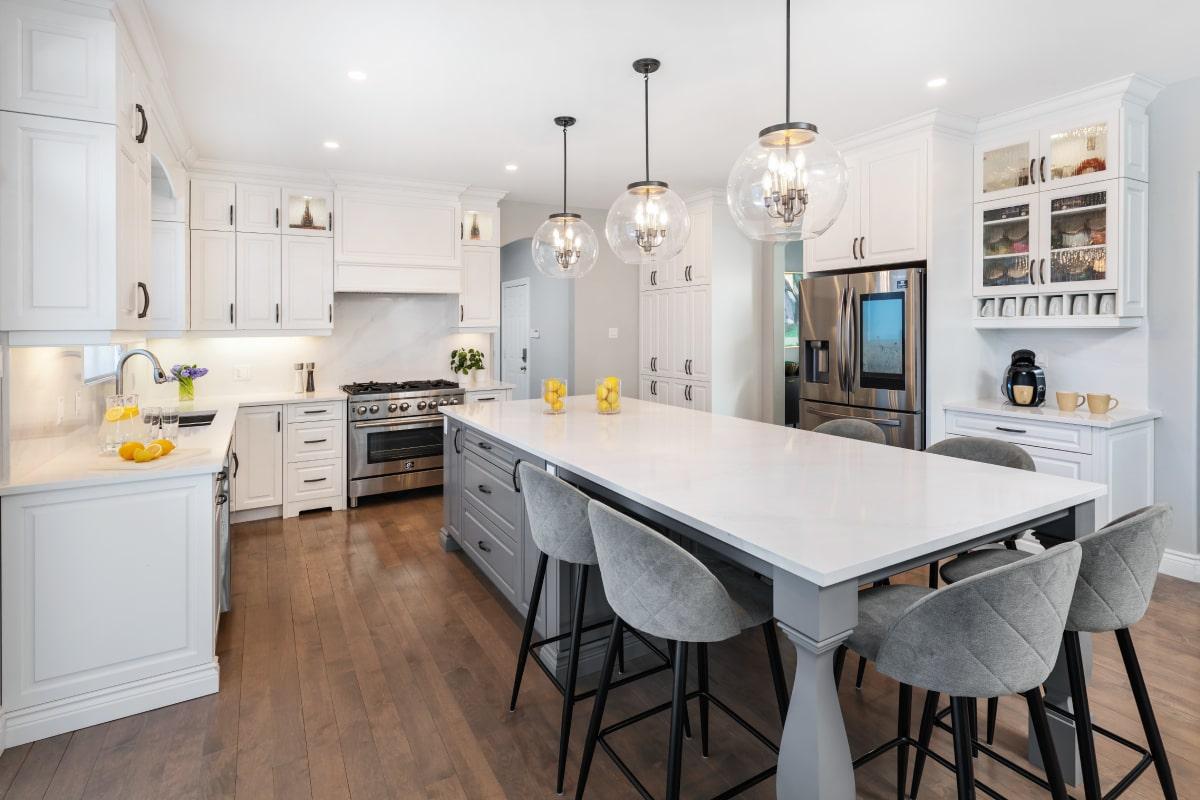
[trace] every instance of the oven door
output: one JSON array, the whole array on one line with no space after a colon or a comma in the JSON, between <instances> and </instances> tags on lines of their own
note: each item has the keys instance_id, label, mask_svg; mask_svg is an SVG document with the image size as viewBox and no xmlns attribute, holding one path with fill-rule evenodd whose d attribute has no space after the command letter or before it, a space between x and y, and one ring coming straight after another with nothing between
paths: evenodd
<instances>
[{"instance_id":1,"label":"oven door","mask_svg":"<svg viewBox=\"0 0 1200 800\"><path fill-rule=\"evenodd\" d=\"M348 442L348 472L350 480L390 475L406 472L440 468L443 462L443 422L440 414L399 420L382 420L350 422Z\"/></svg>"}]
</instances>

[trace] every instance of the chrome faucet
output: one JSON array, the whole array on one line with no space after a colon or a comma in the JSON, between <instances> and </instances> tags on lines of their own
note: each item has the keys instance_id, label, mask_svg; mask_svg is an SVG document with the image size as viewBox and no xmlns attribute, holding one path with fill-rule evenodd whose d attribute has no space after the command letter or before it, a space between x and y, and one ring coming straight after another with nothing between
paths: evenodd
<instances>
[{"instance_id":1,"label":"chrome faucet","mask_svg":"<svg viewBox=\"0 0 1200 800\"><path fill-rule=\"evenodd\" d=\"M123 383L123 371L126 361L136 355L144 356L152 362L152 376L155 384L167 383L171 379L164 372L156 356L148 350L138 348L130 350L122 355L117 362L115 374L115 394L124 394Z\"/></svg>"}]
</instances>

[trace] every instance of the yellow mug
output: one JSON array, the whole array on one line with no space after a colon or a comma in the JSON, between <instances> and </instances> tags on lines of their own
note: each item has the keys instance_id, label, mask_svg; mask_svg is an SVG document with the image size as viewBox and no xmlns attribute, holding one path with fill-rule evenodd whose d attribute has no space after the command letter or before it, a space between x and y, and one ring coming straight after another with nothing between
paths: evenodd
<instances>
[{"instance_id":1,"label":"yellow mug","mask_svg":"<svg viewBox=\"0 0 1200 800\"><path fill-rule=\"evenodd\" d=\"M1086 397L1086 401L1090 412L1096 414L1104 414L1114 409L1119 405L1119 401L1114 397L1108 394L1097 394L1089 393Z\"/></svg>"},{"instance_id":2,"label":"yellow mug","mask_svg":"<svg viewBox=\"0 0 1200 800\"><path fill-rule=\"evenodd\" d=\"M1012 388L1015 404L1023 406L1027 406L1031 404L1034 396L1034 387L1026 385L1014 385Z\"/></svg>"},{"instance_id":3,"label":"yellow mug","mask_svg":"<svg viewBox=\"0 0 1200 800\"><path fill-rule=\"evenodd\" d=\"M1071 392L1057 391L1056 397L1058 408L1062 411L1073 411L1079 408L1087 400L1083 396L1076 392Z\"/></svg>"}]
</instances>

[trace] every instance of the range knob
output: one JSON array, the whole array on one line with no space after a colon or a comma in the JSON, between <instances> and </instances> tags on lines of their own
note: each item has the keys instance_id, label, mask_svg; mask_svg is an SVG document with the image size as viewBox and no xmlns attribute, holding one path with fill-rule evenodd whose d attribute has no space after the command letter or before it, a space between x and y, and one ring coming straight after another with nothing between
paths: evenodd
<instances>
[{"instance_id":1,"label":"range knob","mask_svg":"<svg viewBox=\"0 0 1200 800\"><path fill-rule=\"evenodd\" d=\"M367 410L366 406L359 406L356 410L359 415L366 414Z\"/></svg>"},{"instance_id":2,"label":"range knob","mask_svg":"<svg viewBox=\"0 0 1200 800\"><path fill-rule=\"evenodd\" d=\"M427 405L428 405L426 401L422 400L417 403L417 409L422 410L426 409Z\"/></svg>"},{"instance_id":3,"label":"range knob","mask_svg":"<svg viewBox=\"0 0 1200 800\"><path fill-rule=\"evenodd\" d=\"M438 402L436 401L430 401L428 404L428 409L431 410L435 410L438 406Z\"/></svg>"},{"instance_id":4,"label":"range knob","mask_svg":"<svg viewBox=\"0 0 1200 800\"><path fill-rule=\"evenodd\" d=\"M376 404L372 404L368 410L372 413L377 413L379 410L379 406Z\"/></svg>"},{"instance_id":5,"label":"range knob","mask_svg":"<svg viewBox=\"0 0 1200 800\"><path fill-rule=\"evenodd\" d=\"M401 402L399 408L400 412L406 412L410 408L410 404L407 402Z\"/></svg>"},{"instance_id":6,"label":"range knob","mask_svg":"<svg viewBox=\"0 0 1200 800\"><path fill-rule=\"evenodd\" d=\"M387 408L389 412L395 412L398 408L397 404L394 403L390 403Z\"/></svg>"}]
</instances>

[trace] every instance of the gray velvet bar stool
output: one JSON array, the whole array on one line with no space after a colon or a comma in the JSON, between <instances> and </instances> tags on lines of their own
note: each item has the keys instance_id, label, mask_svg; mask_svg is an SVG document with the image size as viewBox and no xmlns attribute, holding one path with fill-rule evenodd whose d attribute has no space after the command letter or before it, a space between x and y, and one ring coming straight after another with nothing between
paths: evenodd
<instances>
[{"instance_id":1,"label":"gray velvet bar stool","mask_svg":"<svg viewBox=\"0 0 1200 800\"><path fill-rule=\"evenodd\" d=\"M1049 675L1061 644L1081 559L1081 546L1068 542L1030 558L973 577L938 590L904 585L876 586L859 594L860 621L847 642L852 650L875 661L878 670L902 684L897 737L854 760L856 768L894 747L898 749L896 797L905 798L908 747L917 747L919 763L925 755L956 772L959 800L976 797L969 709L978 697L1020 694L1026 699L1054 800L1067 800L1066 788L1048 725L1041 686ZM954 737L954 762L928 749L937 702L941 694L950 695ZM910 739L908 715L913 687L927 690L919 740ZM978 790L999 798L992 788L979 782Z\"/></svg>"},{"instance_id":2,"label":"gray velvet bar stool","mask_svg":"<svg viewBox=\"0 0 1200 800\"><path fill-rule=\"evenodd\" d=\"M880 444L886 444L886 439L881 429L876 425L866 420L854 419L834 419L821 424L813 428L814 432Z\"/></svg>"},{"instance_id":3,"label":"gray velvet bar stool","mask_svg":"<svg viewBox=\"0 0 1200 800\"><path fill-rule=\"evenodd\" d=\"M1153 762L1165 799L1175 800L1177 795L1165 750L1129 628L1146 614L1161 563L1172 516L1170 507L1162 504L1142 508L1117 518L1094 533L1076 540L1082 549L1082 560L1063 639L1074 713L1052 707L1055 712L1075 720L1086 800L1117 797ZM1115 633L1149 750L1093 723L1091 719L1079 633ZM1098 733L1140 754L1140 761L1105 795L1100 788L1094 733ZM960 582L999 566L1026 561L1032 556L1024 551L984 550L967 553L942 567L943 578L950 583ZM919 786L919 767L914 770L913 797ZM994 718L988 718L989 731L994 729ZM1005 759L999 759L1008 766L1014 766Z\"/></svg>"},{"instance_id":4,"label":"gray velvet bar stool","mask_svg":"<svg viewBox=\"0 0 1200 800\"><path fill-rule=\"evenodd\" d=\"M787 719L787 695L778 648L769 646L774 637L772 588L730 564L712 570L674 542L633 519L593 500L588 508L605 595L617 615L607 647L584 748L576 791L577 800L582 799L597 744L601 746L644 799L653 796L605 739L609 735L670 709L670 733L667 762L666 799L678 800L681 785L683 722L687 701L699 699L702 755L708 756L708 711L711 703L777 755L779 747L709 692L708 644L730 639L748 628L760 627L768 632L768 655L781 719ZM604 728L602 724L618 642L624 629L633 629L674 642L672 700ZM731 798L775 774L774 764L721 793L720 798ZM699 690L687 692L689 645L696 644Z\"/></svg>"},{"instance_id":5,"label":"gray velvet bar stool","mask_svg":"<svg viewBox=\"0 0 1200 800\"><path fill-rule=\"evenodd\" d=\"M540 552L518 657L509 709L515 711L525 667L531 653L543 646L569 639L567 674L565 684L535 655L534 660L563 696L556 781L556 791L562 794L574 704L595 695L596 689L576 693L580 647L583 633L616 624L608 619L584 627L583 622L587 596L589 568L598 564L587 510L590 497L561 479L526 462L520 462L518 469L532 537ZM549 558L574 565L576 572L576 589L572 610L572 625L568 632L541 641L532 641ZM635 631L630 631L660 659L659 664L615 681L615 687L670 668L670 658L651 641ZM623 637L617 645L623 673Z\"/></svg>"}]
</instances>

